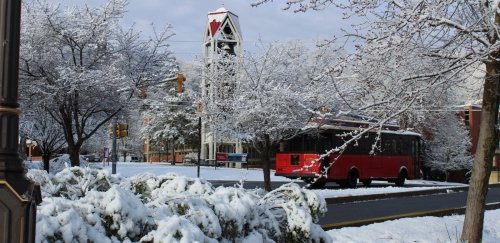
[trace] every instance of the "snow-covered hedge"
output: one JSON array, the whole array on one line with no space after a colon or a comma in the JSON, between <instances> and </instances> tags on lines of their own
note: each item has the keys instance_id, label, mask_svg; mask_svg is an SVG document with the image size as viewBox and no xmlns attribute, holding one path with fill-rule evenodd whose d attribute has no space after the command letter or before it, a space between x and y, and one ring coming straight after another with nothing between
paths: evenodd
<instances>
[{"instance_id":1,"label":"snow-covered hedge","mask_svg":"<svg viewBox=\"0 0 500 243\"><path fill-rule=\"evenodd\" d=\"M253 242L331 242L331 238L317 225L318 217L326 212L326 204L324 199L317 195L292 183L284 185L277 189L268 193L259 189L249 190L238 187L221 187L215 188L207 181L170 174L161 176L145 173L128 178L122 178L110 175L109 172L87 168L74 167L65 169L56 175L47 174L44 170L29 170L28 177L42 185L43 202L38 206L36 242Z\"/></svg>"}]
</instances>

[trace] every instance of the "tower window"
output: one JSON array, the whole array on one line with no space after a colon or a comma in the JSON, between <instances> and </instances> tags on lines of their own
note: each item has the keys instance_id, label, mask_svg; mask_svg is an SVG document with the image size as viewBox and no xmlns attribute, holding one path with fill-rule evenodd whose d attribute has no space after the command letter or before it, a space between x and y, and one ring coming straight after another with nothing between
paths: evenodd
<instances>
[{"instance_id":1,"label":"tower window","mask_svg":"<svg viewBox=\"0 0 500 243\"><path fill-rule=\"evenodd\" d=\"M223 30L225 34L232 34L232 31L230 27L226 25L224 29Z\"/></svg>"}]
</instances>

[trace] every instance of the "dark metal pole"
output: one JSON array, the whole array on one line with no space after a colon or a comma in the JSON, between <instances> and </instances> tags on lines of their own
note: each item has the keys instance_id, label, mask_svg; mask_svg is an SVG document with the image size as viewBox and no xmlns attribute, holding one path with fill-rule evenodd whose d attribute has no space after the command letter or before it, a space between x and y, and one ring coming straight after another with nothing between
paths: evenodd
<instances>
[{"instance_id":1,"label":"dark metal pole","mask_svg":"<svg viewBox=\"0 0 500 243\"><path fill-rule=\"evenodd\" d=\"M0 116L0 204L0 237L0 242L34 242L35 227L36 219L36 204L41 201L40 188L30 181L25 177L24 168L18 151L19 141L19 116L20 112L18 101L19 48L20 44L21 1L17 0L1 0L0 5Z\"/></svg>"},{"instance_id":2,"label":"dark metal pole","mask_svg":"<svg viewBox=\"0 0 500 243\"><path fill-rule=\"evenodd\" d=\"M113 131L112 150L112 174L116 174L117 155L117 119L115 116L113 119Z\"/></svg>"},{"instance_id":3,"label":"dark metal pole","mask_svg":"<svg viewBox=\"0 0 500 243\"><path fill-rule=\"evenodd\" d=\"M175 160L175 137L172 141L172 161L171 165L175 165L176 161Z\"/></svg>"},{"instance_id":4,"label":"dark metal pole","mask_svg":"<svg viewBox=\"0 0 500 243\"><path fill-rule=\"evenodd\" d=\"M198 121L198 132L200 140L199 145L198 152L197 169L197 176L199 179L200 175L200 165L201 149L202 144L201 143L201 135L202 137L201 128L202 124L201 120L201 116L199 116Z\"/></svg>"}]
</instances>

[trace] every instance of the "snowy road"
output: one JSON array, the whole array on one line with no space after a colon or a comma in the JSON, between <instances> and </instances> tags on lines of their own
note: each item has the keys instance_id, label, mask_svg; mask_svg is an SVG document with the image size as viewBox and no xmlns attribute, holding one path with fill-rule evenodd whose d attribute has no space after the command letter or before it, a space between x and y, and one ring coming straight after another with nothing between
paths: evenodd
<instances>
[{"instance_id":1,"label":"snowy road","mask_svg":"<svg viewBox=\"0 0 500 243\"><path fill-rule=\"evenodd\" d=\"M336 204L328 204L328 214L320 220L320 224L325 228L329 229L352 225L363 225L379 221L383 221L391 219L440 214L437 212L449 209L461 208L465 206L467 194L467 190L453 191L449 190L450 192L446 193L426 195L422 195L411 197L398 197L386 199ZM497 185L490 187L486 203L500 203L500 187ZM443 212L441 215L448 214ZM459 211L453 211L455 214Z\"/></svg>"}]
</instances>

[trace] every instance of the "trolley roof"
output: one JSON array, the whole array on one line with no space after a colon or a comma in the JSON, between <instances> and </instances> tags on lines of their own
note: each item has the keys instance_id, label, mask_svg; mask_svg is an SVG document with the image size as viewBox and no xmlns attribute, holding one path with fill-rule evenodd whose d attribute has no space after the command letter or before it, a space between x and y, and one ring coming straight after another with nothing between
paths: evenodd
<instances>
[{"instance_id":1,"label":"trolley roof","mask_svg":"<svg viewBox=\"0 0 500 243\"><path fill-rule=\"evenodd\" d=\"M301 133L306 133L316 129L325 130L338 130L353 131L367 129L372 129L374 132L389 133L405 135L421 136L420 134L409 130L405 130L400 128L400 126L394 123L386 123L381 126L378 120L361 116L355 115L343 115L335 118L329 117L315 117L311 119L307 125L303 128Z\"/></svg>"}]
</instances>

